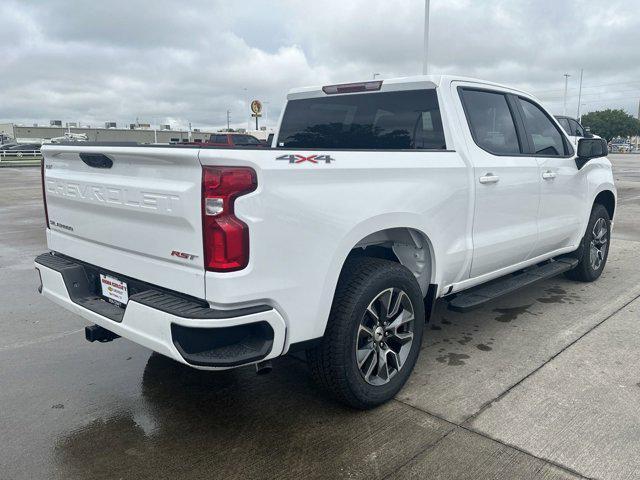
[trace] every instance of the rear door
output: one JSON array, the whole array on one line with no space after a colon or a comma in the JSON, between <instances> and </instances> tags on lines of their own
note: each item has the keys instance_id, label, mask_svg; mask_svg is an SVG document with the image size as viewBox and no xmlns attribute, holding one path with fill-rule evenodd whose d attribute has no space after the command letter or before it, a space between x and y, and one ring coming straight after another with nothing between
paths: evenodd
<instances>
[{"instance_id":1,"label":"rear door","mask_svg":"<svg viewBox=\"0 0 640 480\"><path fill-rule=\"evenodd\" d=\"M464 132L467 137L470 159L474 169L475 193L475 206L473 230L473 257L471 271L472 278L514 265L527 259L535 245L538 234L537 220L540 195L539 167L536 159L525 154L525 142L518 127L520 121L511 95L503 91L460 85L457 90L461 100L467 127Z\"/></svg>"},{"instance_id":2,"label":"rear door","mask_svg":"<svg viewBox=\"0 0 640 480\"><path fill-rule=\"evenodd\" d=\"M204 275L202 246L201 193L202 170L198 158L198 148L180 147L109 147L48 145L43 148L45 171L45 189L49 220L48 243L50 249L115 273L198 297L204 298Z\"/></svg>"}]
</instances>

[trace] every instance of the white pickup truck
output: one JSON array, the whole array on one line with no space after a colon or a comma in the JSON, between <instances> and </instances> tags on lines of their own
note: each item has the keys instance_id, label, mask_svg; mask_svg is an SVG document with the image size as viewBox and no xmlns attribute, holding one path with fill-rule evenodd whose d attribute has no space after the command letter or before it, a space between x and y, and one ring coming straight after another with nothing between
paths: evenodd
<instances>
[{"instance_id":1,"label":"white pickup truck","mask_svg":"<svg viewBox=\"0 0 640 480\"><path fill-rule=\"evenodd\" d=\"M291 90L271 149L89 144L43 146L43 185L49 252L35 258L43 295L89 321L87 340L108 341L121 336L197 369L224 369L252 363L264 371L274 357L305 349L313 376L342 401L357 408L369 408L391 399L407 380L417 359L425 325L436 299L443 297L454 310L465 311L534 281L563 273L580 282L597 280L606 263L617 192L602 139L581 139L576 151L556 120L527 93L488 82L452 76L422 76Z\"/></svg>"}]
</instances>

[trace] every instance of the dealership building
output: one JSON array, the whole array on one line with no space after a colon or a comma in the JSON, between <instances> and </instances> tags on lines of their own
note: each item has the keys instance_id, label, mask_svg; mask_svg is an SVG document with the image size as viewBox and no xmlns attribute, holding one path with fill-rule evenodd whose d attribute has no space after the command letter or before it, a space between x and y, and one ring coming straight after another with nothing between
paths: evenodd
<instances>
[{"instance_id":1,"label":"dealership building","mask_svg":"<svg viewBox=\"0 0 640 480\"><path fill-rule=\"evenodd\" d=\"M10 123L0 123L0 135L20 143L39 143L48 141L54 138L62 137L67 133L86 135L88 141L115 142L160 143L200 142L208 140L213 131L206 131L198 129L186 130L172 129L170 125L161 125L156 128L148 124L140 123L131 124L124 128L120 127L114 122L105 122L104 127L79 126L75 123L67 123L63 125L60 120L52 120L48 126L38 125L27 126ZM250 131L246 132L260 139L266 139L270 132L265 129Z\"/></svg>"}]
</instances>

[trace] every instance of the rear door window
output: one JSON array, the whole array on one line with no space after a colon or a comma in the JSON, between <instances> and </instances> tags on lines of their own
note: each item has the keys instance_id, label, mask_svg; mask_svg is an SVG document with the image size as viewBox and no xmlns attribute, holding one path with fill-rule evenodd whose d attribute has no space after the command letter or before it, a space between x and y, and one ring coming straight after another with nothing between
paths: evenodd
<instances>
[{"instance_id":1,"label":"rear door window","mask_svg":"<svg viewBox=\"0 0 640 480\"><path fill-rule=\"evenodd\" d=\"M278 139L277 147L317 149L331 148L336 149L368 149L387 150L420 149L436 150L447 149L437 97L435 90L424 90L418 90L338 95L288 101Z\"/></svg>"},{"instance_id":2,"label":"rear door window","mask_svg":"<svg viewBox=\"0 0 640 480\"><path fill-rule=\"evenodd\" d=\"M537 105L526 99L519 97L518 99L523 111L523 119L526 132L534 148L534 154L542 156L563 156L567 153L565 144L561 133L545 112Z\"/></svg>"},{"instance_id":3,"label":"rear door window","mask_svg":"<svg viewBox=\"0 0 640 480\"><path fill-rule=\"evenodd\" d=\"M461 90L465 112L472 135L477 145L490 153L501 155L520 154L521 150L514 119L505 94L499 92L465 89Z\"/></svg>"}]
</instances>

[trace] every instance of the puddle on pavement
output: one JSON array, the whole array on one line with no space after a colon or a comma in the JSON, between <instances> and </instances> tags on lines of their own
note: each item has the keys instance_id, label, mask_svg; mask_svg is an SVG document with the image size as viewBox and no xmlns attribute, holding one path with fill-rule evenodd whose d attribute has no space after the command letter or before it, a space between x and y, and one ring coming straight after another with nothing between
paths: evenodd
<instances>
[{"instance_id":1,"label":"puddle on pavement","mask_svg":"<svg viewBox=\"0 0 640 480\"><path fill-rule=\"evenodd\" d=\"M580 296L574 293L569 293L565 290L559 286L555 286L545 289L546 297L537 298L537 301L542 303L549 304L562 304L564 303L573 304L580 299Z\"/></svg>"},{"instance_id":2,"label":"puddle on pavement","mask_svg":"<svg viewBox=\"0 0 640 480\"><path fill-rule=\"evenodd\" d=\"M437 357L436 360L441 363L446 364L449 366L460 366L466 363L462 360L470 359L470 356L465 354L460 354L449 352L451 353Z\"/></svg>"},{"instance_id":3,"label":"puddle on pavement","mask_svg":"<svg viewBox=\"0 0 640 480\"><path fill-rule=\"evenodd\" d=\"M495 320L503 323L507 323L512 321L522 314L525 313L534 314L528 309L533 305L528 303L528 305L506 308L497 308L492 311L499 314L495 319Z\"/></svg>"}]
</instances>

